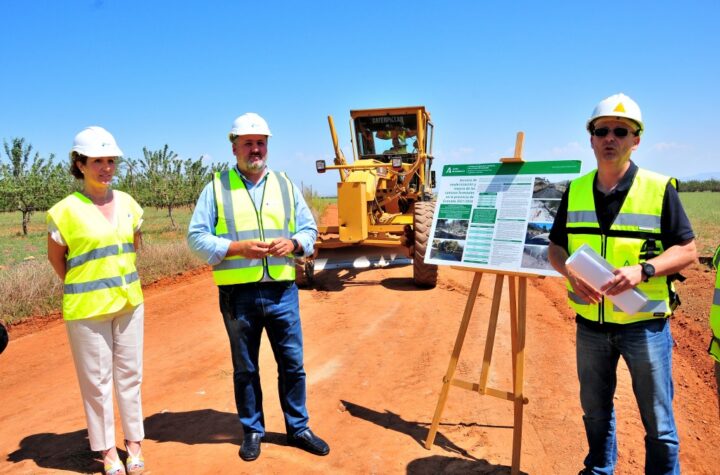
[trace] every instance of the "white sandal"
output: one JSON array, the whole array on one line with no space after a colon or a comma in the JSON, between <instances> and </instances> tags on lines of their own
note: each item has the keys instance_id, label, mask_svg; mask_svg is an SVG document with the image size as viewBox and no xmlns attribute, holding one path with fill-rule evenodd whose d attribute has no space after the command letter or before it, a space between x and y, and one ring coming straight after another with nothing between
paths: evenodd
<instances>
[{"instance_id":1,"label":"white sandal","mask_svg":"<svg viewBox=\"0 0 720 475\"><path fill-rule=\"evenodd\" d=\"M127 441L125 441L125 445L128 456L126 461L127 475L141 475L144 471L145 468L144 459L142 455L142 449L136 454L132 454L130 450L127 446Z\"/></svg>"},{"instance_id":2,"label":"white sandal","mask_svg":"<svg viewBox=\"0 0 720 475\"><path fill-rule=\"evenodd\" d=\"M116 455L117 458L111 461L107 459L107 453L111 450L107 450L102 453L103 458L104 470L105 475L126 475L125 468L118 456Z\"/></svg>"}]
</instances>

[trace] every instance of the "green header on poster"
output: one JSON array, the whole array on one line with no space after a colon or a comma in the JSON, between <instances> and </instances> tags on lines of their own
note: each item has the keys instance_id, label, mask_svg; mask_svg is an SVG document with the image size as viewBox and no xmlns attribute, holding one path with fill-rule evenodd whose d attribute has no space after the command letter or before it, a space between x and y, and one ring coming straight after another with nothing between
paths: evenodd
<instances>
[{"instance_id":1,"label":"green header on poster","mask_svg":"<svg viewBox=\"0 0 720 475\"><path fill-rule=\"evenodd\" d=\"M561 161L542 161L515 163L488 163L457 165L446 165L443 167L442 176L486 176L509 175L533 175L556 174L576 174L580 173L581 167L581 160L563 160Z\"/></svg>"}]
</instances>

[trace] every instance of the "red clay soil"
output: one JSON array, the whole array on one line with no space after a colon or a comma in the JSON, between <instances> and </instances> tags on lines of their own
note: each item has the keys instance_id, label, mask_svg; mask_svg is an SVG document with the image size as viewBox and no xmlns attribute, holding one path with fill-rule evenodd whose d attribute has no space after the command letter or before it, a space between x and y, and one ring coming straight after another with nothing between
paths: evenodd
<instances>
[{"instance_id":1,"label":"red clay soil","mask_svg":"<svg viewBox=\"0 0 720 475\"><path fill-rule=\"evenodd\" d=\"M144 451L150 474L278 473L509 474L513 420L511 403L452 387L435 444L429 452L423 447L463 311L473 273L442 267L435 290L418 290L411 284L411 266L360 271L327 271L318 275L316 289L300 291L311 428L331 444L331 454L320 458L286 445L276 388L276 369L267 340L262 348L261 363L268 434L258 461L244 462L237 456L242 434L235 412L229 349L217 302L217 292L207 268L146 289L145 371L143 389L146 435ZM87 442L84 415L63 323L56 317L43 324L12 328L10 346L0 357L0 474L101 473ZM586 450L575 371L575 326L560 279L530 279L524 393L530 402L525 408L521 471L530 474L577 474ZM706 317L712 286L712 274L698 265L687 271L688 281L679 287L685 304L672 320L677 346L674 360L676 416L681 438L681 463L684 474L717 474L720 467L718 405L711 361L706 352L708 336ZM644 461L644 434L625 367L621 362L616 402L620 450L618 474L642 474ZM479 377L494 276L485 275L456 376L473 381ZM503 301L489 383L490 387L511 390L511 370L508 310ZM123 434L118 426L117 439L121 444Z\"/></svg>"}]
</instances>

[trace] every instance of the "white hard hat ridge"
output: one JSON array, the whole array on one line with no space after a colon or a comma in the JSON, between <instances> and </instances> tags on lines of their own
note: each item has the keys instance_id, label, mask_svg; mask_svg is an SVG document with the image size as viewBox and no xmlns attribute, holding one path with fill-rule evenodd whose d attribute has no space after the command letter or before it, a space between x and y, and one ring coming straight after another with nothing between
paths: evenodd
<instances>
[{"instance_id":1,"label":"white hard hat ridge","mask_svg":"<svg viewBox=\"0 0 720 475\"><path fill-rule=\"evenodd\" d=\"M264 135L269 137L272 135L266 121L261 116L256 113L248 112L236 118L233 123L229 134L229 138L232 142L235 136L248 135Z\"/></svg>"},{"instance_id":2,"label":"white hard hat ridge","mask_svg":"<svg viewBox=\"0 0 720 475\"><path fill-rule=\"evenodd\" d=\"M644 131L644 125L640 108L636 102L628 96L622 93L618 93L604 99L595 107L591 116L588 120L586 126L589 131L593 122L597 119L603 117L620 117L629 119L635 122L639 125L639 132Z\"/></svg>"},{"instance_id":3,"label":"white hard hat ridge","mask_svg":"<svg viewBox=\"0 0 720 475\"><path fill-rule=\"evenodd\" d=\"M75 136L71 153L75 152L88 157L118 157L123 155L123 153L117 144L114 137L108 131L101 127L97 126L91 126L84 129Z\"/></svg>"}]
</instances>

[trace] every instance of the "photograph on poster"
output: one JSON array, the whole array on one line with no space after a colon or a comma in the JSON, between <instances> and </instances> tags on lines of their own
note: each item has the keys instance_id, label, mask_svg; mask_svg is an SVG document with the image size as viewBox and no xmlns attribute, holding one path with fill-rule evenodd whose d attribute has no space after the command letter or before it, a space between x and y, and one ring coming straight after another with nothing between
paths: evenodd
<instances>
[{"instance_id":1,"label":"photograph on poster","mask_svg":"<svg viewBox=\"0 0 720 475\"><path fill-rule=\"evenodd\" d=\"M548 246L540 245L525 245L523 251L522 262L521 264L523 268L539 269L544 270L553 270L548 258Z\"/></svg>"},{"instance_id":2,"label":"photograph on poster","mask_svg":"<svg viewBox=\"0 0 720 475\"><path fill-rule=\"evenodd\" d=\"M535 199L531 201L529 221L534 222L543 222L554 221L561 200L555 199Z\"/></svg>"},{"instance_id":3,"label":"photograph on poster","mask_svg":"<svg viewBox=\"0 0 720 475\"><path fill-rule=\"evenodd\" d=\"M525 244L542 245L546 246L549 245L549 234L552 227L552 223L547 222L543 223L528 223L525 239Z\"/></svg>"},{"instance_id":4,"label":"photograph on poster","mask_svg":"<svg viewBox=\"0 0 720 475\"><path fill-rule=\"evenodd\" d=\"M564 179L557 181L552 180L558 180L558 177L537 176L534 180L533 191L532 198L537 199L543 198L546 199L560 199L569 185L570 180Z\"/></svg>"},{"instance_id":5,"label":"photograph on poster","mask_svg":"<svg viewBox=\"0 0 720 475\"><path fill-rule=\"evenodd\" d=\"M441 239L446 239L465 240L467 235L468 227L468 220L456 219L438 219L435 231L434 238Z\"/></svg>"},{"instance_id":6,"label":"photograph on poster","mask_svg":"<svg viewBox=\"0 0 720 475\"><path fill-rule=\"evenodd\" d=\"M465 244L464 241L460 241L445 239L434 239L432 243L431 252L431 258L441 259L448 261L454 261L461 262Z\"/></svg>"}]
</instances>

